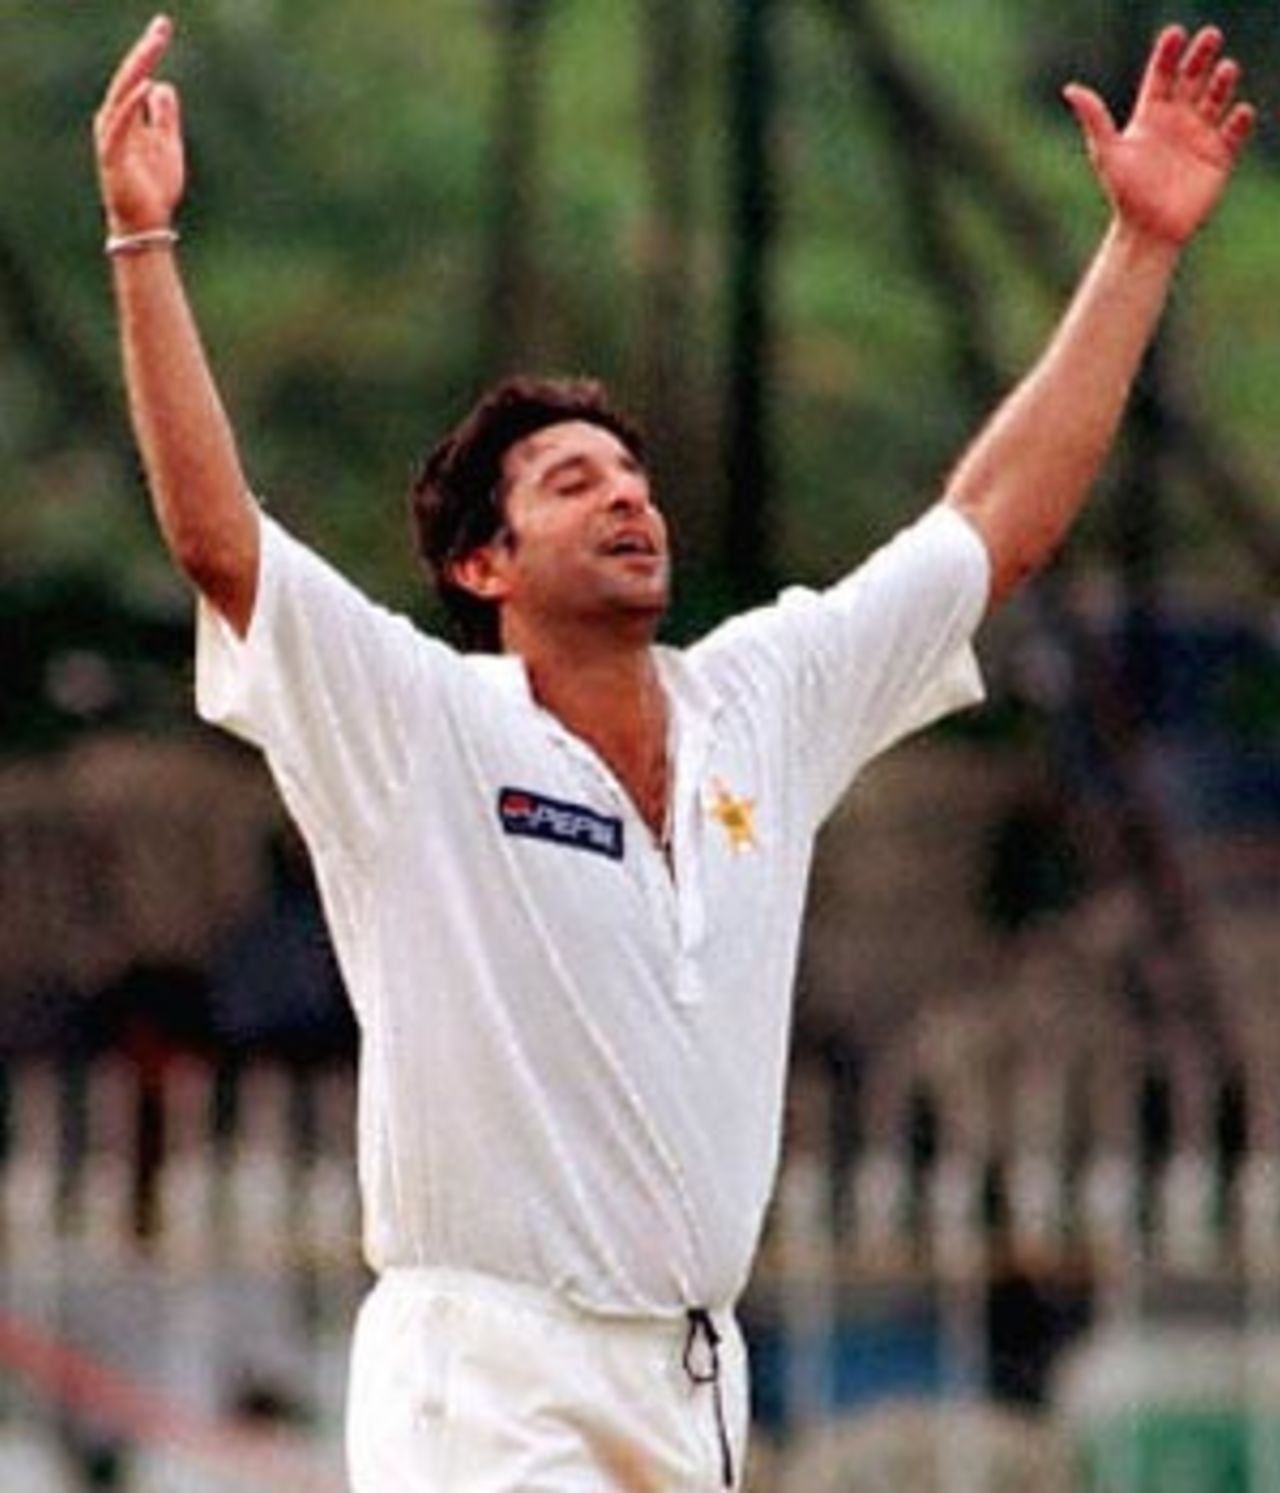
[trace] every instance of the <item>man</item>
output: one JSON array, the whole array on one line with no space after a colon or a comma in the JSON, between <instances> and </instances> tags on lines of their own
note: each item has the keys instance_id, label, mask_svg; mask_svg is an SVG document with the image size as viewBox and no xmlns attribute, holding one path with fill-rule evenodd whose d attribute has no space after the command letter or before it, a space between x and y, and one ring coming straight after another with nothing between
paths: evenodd
<instances>
[{"instance_id":1,"label":"man","mask_svg":"<svg viewBox=\"0 0 1280 1493\"><path fill-rule=\"evenodd\" d=\"M1050 555L1080 506L1111 439L1183 247L1218 199L1253 122L1217 30L1166 29L1155 43L1132 118L1121 133L1095 93L1067 88L1113 216L1102 244L1047 352L962 458L940 503L839 585L735 619L683 654L653 644L668 593L668 542L635 431L596 385L517 380L493 390L429 459L413 496L422 550L469 640L494 651L462 654L374 607L256 508L179 280L173 222L184 188L178 97L155 75L173 28L158 17L120 66L97 119L96 138L131 409L165 541L201 595L198 686L201 713L259 744L309 843L361 1032L360 1159L367 1257L380 1276L356 1327L348 1447L358 1493L553 1493L617 1486L624 1465L671 1491L739 1487L747 1415L746 1368L732 1308L747 1279L777 1159L794 958L813 833L861 766L895 739L980 694L969 642L981 616Z\"/></svg>"}]
</instances>

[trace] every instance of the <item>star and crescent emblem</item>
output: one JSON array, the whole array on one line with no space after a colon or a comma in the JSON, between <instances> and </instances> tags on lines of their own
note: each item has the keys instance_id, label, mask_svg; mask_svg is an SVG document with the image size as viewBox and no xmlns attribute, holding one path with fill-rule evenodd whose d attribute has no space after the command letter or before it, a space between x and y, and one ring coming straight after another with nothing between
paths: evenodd
<instances>
[{"instance_id":1,"label":"star and crescent emblem","mask_svg":"<svg viewBox=\"0 0 1280 1493\"><path fill-rule=\"evenodd\" d=\"M706 798L706 813L725 831L731 852L736 855L759 849L755 823L756 804L754 799L734 794L720 779L714 779Z\"/></svg>"}]
</instances>

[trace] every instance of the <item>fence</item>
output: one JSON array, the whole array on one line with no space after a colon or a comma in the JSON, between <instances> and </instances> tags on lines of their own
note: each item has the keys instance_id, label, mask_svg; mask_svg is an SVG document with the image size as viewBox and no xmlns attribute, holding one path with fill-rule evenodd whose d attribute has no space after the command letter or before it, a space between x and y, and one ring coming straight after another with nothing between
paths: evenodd
<instances>
[{"instance_id":1,"label":"fence","mask_svg":"<svg viewBox=\"0 0 1280 1493\"><path fill-rule=\"evenodd\" d=\"M178 1057L159 1070L108 1057L86 1064L22 1063L3 1074L4 1160L0 1176L0 1349L8 1421L58 1448L82 1487L121 1486L126 1465L139 1464L129 1488L257 1490L287 1487L333 1493L342 1487L338 1443L346 1337L361 1288L352 1132L353 1076L343 1068L307 1071L270 1065L220 1068Z\"/></svg>"},{"instance_id":2,"label":"fence","mask_svg":"<svg viewBox=\"0 0 1280 1493\"><path fill-rule=\"evenodd\" d=\"M1201 1328L1270 1337L1280 1309L1280 1132L1267 1052L1248 1055L1239 1071L1219 1072L1184 1045L1142 1050L1122 1031L1093 1030L1070 1046L1049 1030L1013 1049L981 1028L936 1021L864 1073L854 1100L836 1096L821 1065L802 1062L794 1075L791 1137L745 1319L757 1351L763 1421L790 1444L803 1446L837 1415L890 1399L943 1399L976 1415L1002 1383L1014 1401L1053 1397L1050 1377L1033 1383L1019 1350L1048 1374L1051 1353L1033 1334L1052 1320L1044 1301L1069 1302L1073 1330L1089 1322L1130 1330L1194 1313ZM233 1461L243 1490L262 1447L239 1439L253 1418L309 1419L325 1452L318 1468L291 1474L290 1487L322 1486L335 1475L345 1342L363 1278L358 1258L351 1071L253 1063L227 1068L178 1057L157 1071L112 1058L80 1064L17 1063L3 1073L3 1163L0 1169L0 1353L10 1369L7 1411L75 1449L140 1441L179 1448L211 1469ZM921 1435L908 1415L898 1429L919 1456ZM1016 1341L1000 1338L1002 1291ZM141 1385L165 1386L155 1404L136 1396ZM1048 1443L1022 1436L1038 1458Z\"/></svg>"},{"instance_id":3,"label":"fence","mask_svg":"<svg viewBox=\"0 0 1280 1493\"><path fill-rule=\"evenodd\" d=\"M1155 1493L1192 1485L1201 1493L1263 1493L1280 1485L1280 1385L1272 1365L1280 1347L1280 1133L1277 1129L1274 1038L1260 1030L1226 1062L1181 1032L1146 1033L1115 1015L1103 1022L1087 1000L1073 1010L1032 1002L1020 1021L994 997L987 1008L929 1012L863 1069L857 1086L813 1059L794 1073L792 1134L750 1303L763 1321L756 1336L778 1344L776 1409L803 1489L923 1488L972 1493L1033 1487ZM821 1457L848 1470L828 1484L814 1480ZM942 1419L920 1412L926 1402L949 1406ZM992 1420L994 1400L1019 1413Z\"/></svg>"}]
</instances>

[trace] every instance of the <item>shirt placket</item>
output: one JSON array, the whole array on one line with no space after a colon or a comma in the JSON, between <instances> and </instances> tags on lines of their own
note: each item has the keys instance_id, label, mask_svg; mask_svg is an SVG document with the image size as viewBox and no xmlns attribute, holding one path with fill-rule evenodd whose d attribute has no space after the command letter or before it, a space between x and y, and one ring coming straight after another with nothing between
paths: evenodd
<instances>
[{"instance_id":1,"label":"shirt placket","mask_svg":"<svg viewBox=\"0 0 1280 1493\"><path fill-rule=\"evenodd\" d=\"M701 782L712 739L709 723L699 716L682 723L673 784L672 853L677 911L677 960L675 996L678 1005L695 1006L707 997L701 954L708 930L703 882L703 848L704 828L701 804Z\"/></svg>"},{"instance_id":2,"label":"shirt placket","mask_svg":"<svg viewBox=\"0 0 1280 1493\"><path fill-rule=\"evenodd\" d=\"M660 845L616 775L592 747L556 723L549 723L550 739L600 785L631 831L631 840L644 895L671 932L675 961L673 993L678 1005L693 1006L706 998L698 954L707 932L701 873L701 769L710 745L710 732L701 718L681 723L677 734L670 817L671 836L668 851Z\"/></svg>"}]
</instances>

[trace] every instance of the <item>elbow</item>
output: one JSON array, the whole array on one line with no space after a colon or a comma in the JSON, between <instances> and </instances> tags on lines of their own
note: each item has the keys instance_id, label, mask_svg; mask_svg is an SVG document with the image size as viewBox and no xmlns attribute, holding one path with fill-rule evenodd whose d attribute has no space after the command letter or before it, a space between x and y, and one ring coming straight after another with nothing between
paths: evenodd
<instances>
[{"instance_id":1,"label":"elbow","mask_svg":"<svg viewBox=\"0 0 1280 1493\"><path fill-rule=\"evenodd\" d=\"M1021 512L1014 523L1007 520L1008 509L972 503L958 502L954 505L971 523L982 540L988 556L990 571L989 606L993 610L1051 562L1062 541L1063 533L1059 526L1044 520L1038 522Z\"/></svg>"},{"instance_id":2,"label":"elbow","mask_svg":"<svg viewBox=\"0 0 1280 1493\"><path fill-rule=\"evenodd\" d=\"M200 595L228 620L242 637L247 632L257 588L258 540L255 520L251 519L247 525L237 525L231 533L210 532L201 528L174 527L166 531L166 541L174 562Z\"/></svg>"},{"instance_id":3,"label":"elbow","mask_svg":"<svg viewBox=\"0 0 1280 1493\"><path fill-rule=\"evenodd\" d=\"M988 610L994 610L1006 601L1029 580L1042 570L1051 561L1053 550L1037 554L1017 553L991 557L991 576L988 601Z\"/></svg>"},{"instance_id":4,"label":"elbow","mask_svg":"<svg viewBox=\"0 0 1280 1493\"><path fill-rule=\"evenodd\" d=\"M217 586L220 580L235 564L234 555L226 541L206 532L199 526L177 523L166 526L164 535L169 553L175 565L199 591L204 592L211 586Z\"/></svg>"}]
</instances>

